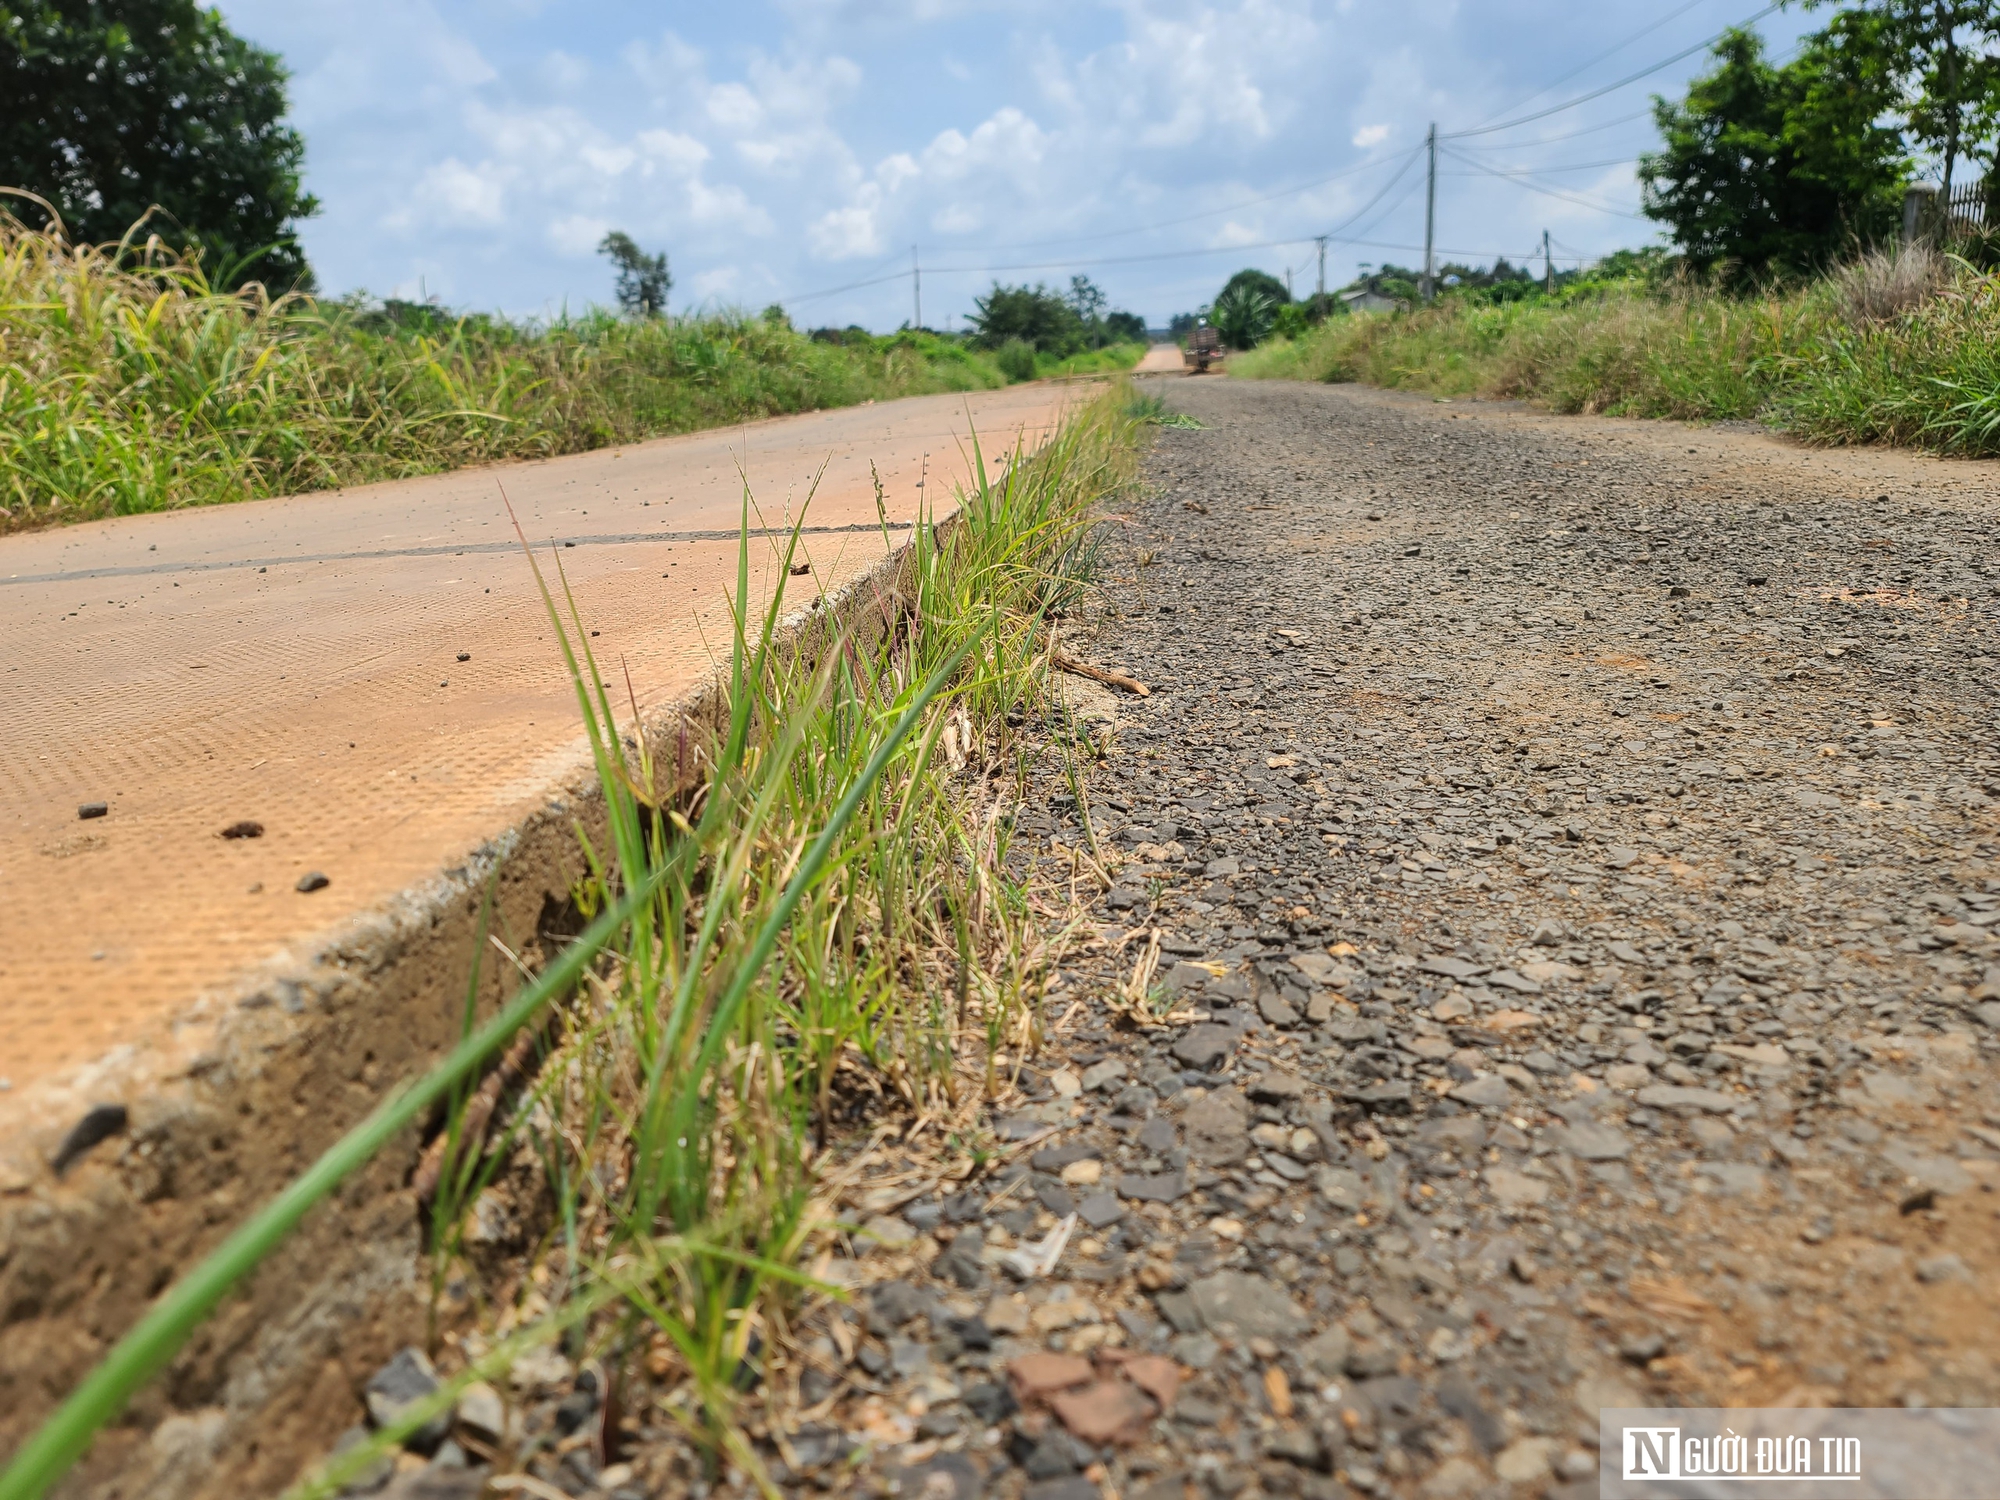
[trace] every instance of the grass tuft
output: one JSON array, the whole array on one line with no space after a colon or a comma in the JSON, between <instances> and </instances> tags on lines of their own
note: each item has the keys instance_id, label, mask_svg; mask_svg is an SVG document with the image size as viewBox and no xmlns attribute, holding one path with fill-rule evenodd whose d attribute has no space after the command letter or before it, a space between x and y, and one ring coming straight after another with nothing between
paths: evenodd
<instances>
[{"instance_id":1,"label":"grass tuft","mask_svg":"<svg viewBox=\"0 0 2000 1500\"><path fill-rule=\"evenodd\" d=\"M1132 484L1137 430L1120 389L1075 412L1037 453L1014 452L997 472L973 444L973 480L946 526L923 517L895 578L852 620L836 620L820 598L797 610L784 591L803 533L755 542L746 494L727 674L727 715L711 733L682 726L663 765L632 714L622 724L559 564L546 574L529 551L594 756L610 834L573 892L589 926L488 1022L467 1013L465 1039L444 1064L392 1097L161 1299L0 1475L0 1500L37 1500L244 1275L353 1169L436 1106L447 1107L427 1220L438 1286L469 1285L474 1307L453 1313L460 1382L488 1375L538 1340L600 1358L631 1411L645 1404L679 1422L715 1464L764 1475L738 1414L750 1391L776 1387L791 1318L816 1285L805 1266L838 1228L832 1206L840 1144L873 1114L958 1143L978 1163L977 1113L1040 1043L1042 987L1068 936L1059 911L1032 889L1012 851L1011 810L1022 794L1028 727L1048 702L1053 623L1090 588L1096 508ZM300 1486L297 1497L326 1495L400 1437L390 1429ZM498 1200L528 1239L496 1259L475 1244L470 1225ZM772 547L777 592L752 612L751 548ZM474 1081L505 1049L512 1086L491 1094Z\"/></svg>"},{"instance_id":2,"label":"grass tuft","mask_svg":"<svg viewBox=\"0 0 2000 1500\"><path fill-rule=\"evenodd\" d=\"M905 395L999 387L1010 378L992 356L929 332L817 342L780 323L733 314L629 322L599 311L531 323L405 305L374 310L358 302L222 292L156 240L118 246L72 245L0 213L0 530L278 495L433 473L471 464L554 456L742 420Z\"/></svg>"}]
</instances>

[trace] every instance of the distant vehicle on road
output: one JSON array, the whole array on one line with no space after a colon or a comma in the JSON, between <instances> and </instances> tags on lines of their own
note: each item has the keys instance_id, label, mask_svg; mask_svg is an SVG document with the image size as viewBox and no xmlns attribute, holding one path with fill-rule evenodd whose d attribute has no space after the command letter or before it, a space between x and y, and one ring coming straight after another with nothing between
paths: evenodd
<instances>
[{"instance_id":1,"label":"distant vehicle on road","mask_svg":"<svg viewBox=\"0 0 2000 1500\"><path fill-rule=\"evenodd\" d=\"M1184 363L1189 373L1204 373L1213 365L1220 365L1227 355L1216 328L1204 324L1191 331L1183 351Z\"/></svg>"}]
</instances>

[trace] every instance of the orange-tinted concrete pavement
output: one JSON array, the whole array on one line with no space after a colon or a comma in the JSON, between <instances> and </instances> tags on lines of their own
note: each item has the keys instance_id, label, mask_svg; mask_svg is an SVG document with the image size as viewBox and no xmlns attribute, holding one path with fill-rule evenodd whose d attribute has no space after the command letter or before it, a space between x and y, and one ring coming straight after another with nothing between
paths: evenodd
<instances>
[{"instance_id":1,"label":"orange-tinted concrete pavement","mask_svg":"<svg viewBox=\"0 0 2000 1500\"><path fill-rule=\"evenodd\" d=\"M278 500L123 519L0 539L0 887L0 1133L74 1114L98 1076L144 1074L143 1055L241 990L247 974L307 955L352 920L447 869L547 800L582 760L580 728L560 656L500 499L501 483L537 549L555 542L609 678L628 667L642 707L669 700L709 678L713 651L726 650L743 480L772 527L796 515L824 463L805 544L819 588L833 590L883 557L870 462L883 480L892 522L915 516L922 474L941 503L967 471L968 415L989 455L1024 430L1033 444L1077 394L1046 385L971 395L928 397L789 418L555 460ZM753 542L753 595L769 597L770 545ZM109 815L80 821L78 805L102 801ZM261 824L261 837L223 837L238 823ZM330 883L308 894L296 888L313 871Z\"/></svg>"}]
</instances>

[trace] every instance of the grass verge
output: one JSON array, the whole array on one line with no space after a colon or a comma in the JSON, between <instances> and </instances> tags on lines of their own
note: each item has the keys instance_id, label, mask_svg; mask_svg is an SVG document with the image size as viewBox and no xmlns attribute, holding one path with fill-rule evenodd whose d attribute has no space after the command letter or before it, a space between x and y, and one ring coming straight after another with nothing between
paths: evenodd
<instances>
[{"instance_id":1,"label":"grass verge","mask_svg":"<svg viewBox=\"0 0 2000 1500\"><path fill-rule=\"evenodd\" d=\"M2000 454L2000 278L1965 263L1920 252L1870 256L1815 282L1758 296L1736 296L1691 286L1650 289L1637 283L1572 298L1539 299L1495 306L1448 298L1427 309L1331 320L1304 340L1275 342L1230 361L1237 377L1359 382L1438 395L1525 399L1559 411L1699 420L1758 418L1817 445L1888 443L1965 456Z\"/></svg>"},{"instance_id":2,"label":"grass verge","mask_svg":"<svg viewBox=\"0 0 2000 1500\"><path fill-rule=\"evenodd\" d=\"M391 1098L170 1290L0 1474L0 1500L31 1500L45 1492L240 1279L355 1167L444 1105L445 1124L424 1164L438 1288L458 1288L431 1339L462 1383L498 1368L539 1339L600 1358L621 1398L674 1420L714 1459L760 1474L738 1414L753 1389L766 1391L812 1257L836 1230L826 1190L830 1145L885 1108L915 1129L962 1130L1039 1042L1039 988L1060 950L1062 922L1009 866L1010 810L1024 781L1025 727L1043 702L1053 652L1049 621L1077 606L1094 560L1095 509L1132 482L1139 422L1116 391L1075 413L1049 443L992 476L975 448L976 479L949 526L920 525L895 583L855 619L836 619L820 599L790 616L782 582L803 542L797 530L777 548L779 591L753 615L746 496L723 727L703 736L684 725L661 764L618 713L561 574L541 577L594 755L611 835L573 894L589 925L542 974L533 977L438 1068ZM540 1037L512 1095L475 1114L479 1069L517 1038ZM330 1465L299 1494L330 1494L430 1411L426 1407ZM474 1227L498 1213L517 1227L503 1245ZM494 1454L533 1475L532 1454Z\"/></svg>"},{"instance_id":3,"label":"grass verge","mask_svg":"<svg viewBox=\"0 0 2000 1500\"><path fill-rule=\"evenodd\" d=\"M157 247L75 247L0 214L0 530L276 495L424 474L476 463L553 456L741 420L914 394L1000 387L1009 379L993 356L928 332L820 343L778 322L732 315L633 322L597 312L533 325L412 305L370 311L357 303L216 293L192 265Z\"/></svg>"}]
</instances>

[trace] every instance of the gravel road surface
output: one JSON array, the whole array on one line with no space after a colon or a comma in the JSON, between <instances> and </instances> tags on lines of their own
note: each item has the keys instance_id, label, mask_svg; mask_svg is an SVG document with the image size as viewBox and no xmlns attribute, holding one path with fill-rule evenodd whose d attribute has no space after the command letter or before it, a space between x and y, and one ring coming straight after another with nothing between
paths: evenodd
<instances>
[{"instance_id":1,"label":"gravel road surface","mask_svg":"<svg viewBox=\"0 0 2000 1500\"><path fill-rule=\"evenodd\" d=\"M913 1465L1001 1495L1125 1497L1595 1495L1597 1409L1642 1404L1992 1405L1999 1401L2000 827L2000 487L1990 469L1887 454L1807 454L1757 434L1548 416L1345 389L1208 380L1156 386L1205 430L1162 430L1114 564L1118 613L1080 653L1154 689L1120 702L1090 810L1096 842L1124 862L1098 910L1105 936L1050 1001L1061 1061L999 1135L1040 1138L998 1177L1016 1191L908 1204L883 1227L915 1252L865 1257L861 1357L889 1377L879 1411L915 1423ZM1174 1022L1134 1029L1105 998L1149 960ZM1073 803L1023 808L1021 828L1058 857L1083 838ZM1022 1280L1002 1257L1081 1215L1054 1273Z\"/></svg>"},{"instance_id":2,"label":"gravel road surface","mask_svg":"<svg viewBox=\"0 0 2000 1500\"><path fill-rule=\"evenodd\" d=\"M2000 551L1992 470L1888 454L1807 454L1755 433L1570 418L1324 387L1171 378L1154 387L1203 428L1161 431L1110 558L1112 615L1066 648L1151 687L1144 699L1078 688L1074 718L1103 756L1082 809L1052 779L1015 814L1019 853L1058 873L1093 853L1116 877L1093 897L1094 934L1049 995L1050 1046L992 1122L1000 1153L970 1185L924 1186L925 1154L888 1147L849 1207L874 1237L832 1268L856 1293L769 1376L803 1411L762 1449L784 1489L1033 1500L1595 1496L1597 1412L1608 1405L2000 1405L2000 1088L2000 742ZM708 1486L689 1463L648 1444L603 1487L636 1495ZM591 1493L588 1457L548 1472L572 1494Z\"/></svg>"}]
</instances>

